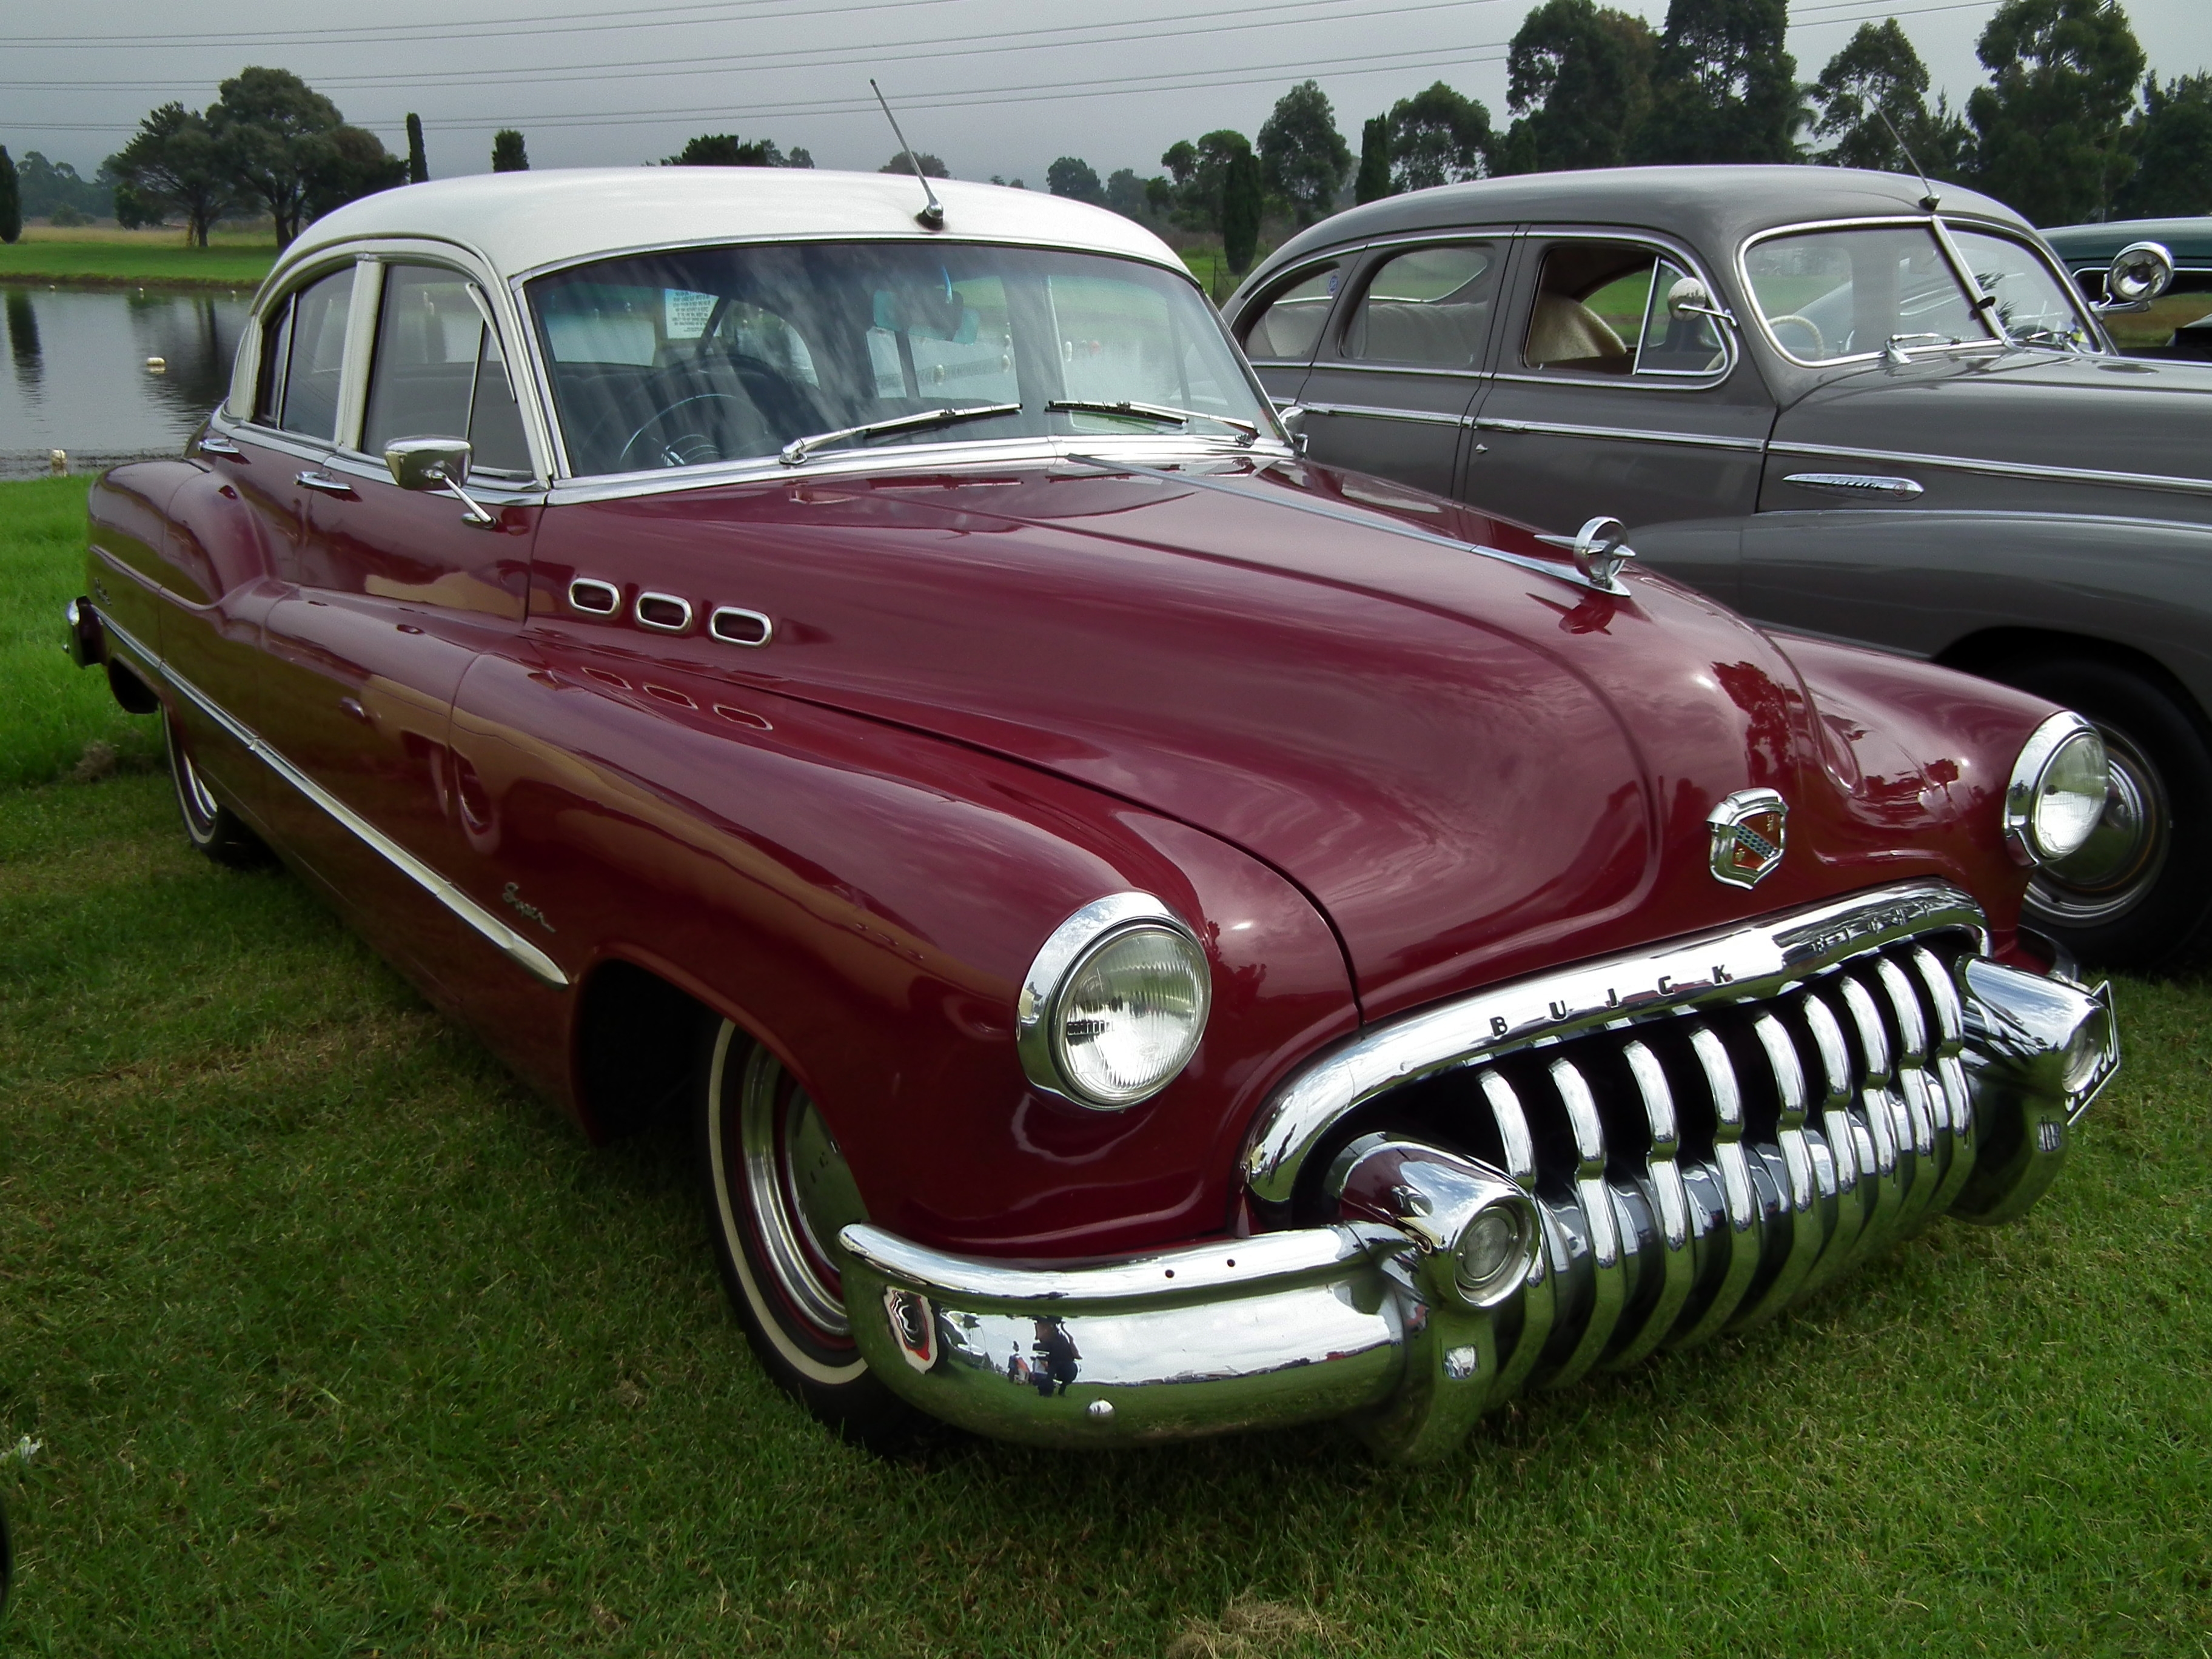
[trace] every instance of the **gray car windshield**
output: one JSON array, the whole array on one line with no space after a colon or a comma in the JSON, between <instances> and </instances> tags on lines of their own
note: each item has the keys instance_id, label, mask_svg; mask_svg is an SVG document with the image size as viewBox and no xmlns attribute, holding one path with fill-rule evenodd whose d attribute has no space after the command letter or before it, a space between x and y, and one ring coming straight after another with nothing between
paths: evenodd
<instances>
[{"instance_id":1,"label":"gray car windshield","mask_svg":"<svg viewBox=\"0 0 2212 1659\"><path fill-rule=\"evenodd\" d=\"M1054 403L1151 404L1188 413L1183 432L1231 441L1273 426L1212 311L1190 283L1139 261L1024 247L938 243L819 243L673 251L607 260L542 277L528 287L572 472L590 476L775 456L797 441L941 410L1019 404L1017 411L805 445L800 453L1006 438L1161 433L1160 420L1048 407Z\"/></svg>"},{"instance_id":2,"label":"gray car windshield","mask_svg":"<svg viewBox=\"0 0 2212 1659\"><path fill-rule=\"evenodd\" d=\"M1893 343L1906 351L1996 343L1996 333L1983 319L1929 227L1919 225L1820 228L1768 238L1745 251L1745 269L1753 298L1769 331L1785 351L1802 362L1822 363L1874 355ZM2028 246L1994 234L1951 226L1954 240L2014 341L2075 349L2097 349L2094 336L2052 274Z\"/></svg>"}]
</instances>

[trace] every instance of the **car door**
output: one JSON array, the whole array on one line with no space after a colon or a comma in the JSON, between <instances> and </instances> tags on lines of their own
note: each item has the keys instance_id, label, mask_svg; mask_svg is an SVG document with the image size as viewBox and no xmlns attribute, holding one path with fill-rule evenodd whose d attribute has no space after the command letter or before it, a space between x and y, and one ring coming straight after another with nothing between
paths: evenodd
<instances>
[{"instance_id":1,"label":"car door","mask_svg":"<svg viewBox=\"0 0 2212 1659\"><path fill-rule=\"evenodd\" d=\"M196 766L223 793L259 816L271 801L266 770L240 733L258 732L263 708L264 626L307 534L310 497L301 478L319 471L335 441L356 281L355 265L347 259L311 272L264 311L259 324L259 353L249 419L206 434L199 447L206 473L183 486L171 512L160 648L173 677L191 689L174 707L180 732ZM192 512L183 496L203 489L230 500L228 511Z\"/></svg>"},{"instance_id":2,"label":"car door","mask_svg":"<svg viewBox=\"0 0 2212 1659\"><path fill-rule=\"evenodd\" d=\"M1325 464L1382 476L1440 495L1453 493L1468 413L1480 389L1510 236L1500 234L1384 246L1367 250L1350 276L1352 299L1339 306L1324 330L1300 395L1310 456Z\"/></svg>"},{"instance_id":3,"label":"car door","mask_svg":"<svg viewBox=\"0 0 2212 1659\"><path fill-rule=\"evenodd\" d=\"M308 476L307 527L285 592L268 612L263 727L270 744L330 798L321 802L295 792L279 810L290 819L279 833L307 848L319 872L351 897L389 895L366 924L378 943L437 980L452 975L455 964L453 919L422 892L425 875L443 880L460 857L468 831L469 792L447 750L452 702L470 661L517 634L526 611L530 551L541 500L501 348L480 287L466 271L438 263L398 259L364 262L357 290L362 387L324 465ZM473 451L467 489L491 520L484 524L451 494L402 490L379 457L388 443L406 437L466 438ZM400 867L393 846L417 865Z\"/></svg>"},{"instance_id":4,"label":"car door","mask_svg":"<svg viewBox=\"0 0 2212 1659\"><path fill-rule=\"evenodd\" d=\"M1709 297L1719 292L1688 250L1639 231L1532 231L1518 264L1493 377L1475 417L1462 489L1472 505L1556 532L1571 533L1592 515L1610 514L1632 528L1674 520L1743 518L1756 507L1763 452L1774 420L1774 400L1727 322L1668 303L1679 283L1696 283ZM1731 585L1732 532L1717 532L1705 568L1670 561L1669 568L1724 596Z\"/></svg>"}]
</instances>

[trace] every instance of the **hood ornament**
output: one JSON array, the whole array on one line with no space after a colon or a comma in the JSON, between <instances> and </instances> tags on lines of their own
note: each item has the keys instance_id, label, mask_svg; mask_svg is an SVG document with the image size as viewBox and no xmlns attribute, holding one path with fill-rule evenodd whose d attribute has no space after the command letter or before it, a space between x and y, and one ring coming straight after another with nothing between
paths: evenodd
<instances>
[{"instance_id":1,"label":"hood ornament","mask_svg":"<svg viewBox=\"0 0 2212 1659\"><path fill-rule=\"evenodd\" d=\"M1721 883L1750 889L1779 866L1784 853L1787 803L1777 791L1762 788L1738 791L1723 799L1707 817L1711 833L1710 857L1711 872Z\"/></svg>"}]
</instances>

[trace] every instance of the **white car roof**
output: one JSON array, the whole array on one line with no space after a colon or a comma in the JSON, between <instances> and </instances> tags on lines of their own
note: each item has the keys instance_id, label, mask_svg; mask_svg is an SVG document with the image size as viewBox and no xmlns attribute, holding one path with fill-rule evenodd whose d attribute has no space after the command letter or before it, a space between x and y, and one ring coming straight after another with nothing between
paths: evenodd
<instances>
[{"instance_id":1,"label":"white car roof","mask_svg":"<svg viewBox=\"0 0 2212 1659\"><path fill-rule=\"evenodd\" d=\"M926 231L914 216L923 204L921 188L911 175L771 168L678 166L613 169L553 169L460 177L384 191L345 205L312 222L285 252L269 280L273 286L292 268L337 244L385 238L429 239L453 243L475 252L502 280L597 255L675 245L833 238L978 240L1040 245L1139 258L1184 273L1182 262L1158 237L1120 214L1041 192L952 180L931 180L946 216L943 232Z\"/></svg>"}]
</instances>

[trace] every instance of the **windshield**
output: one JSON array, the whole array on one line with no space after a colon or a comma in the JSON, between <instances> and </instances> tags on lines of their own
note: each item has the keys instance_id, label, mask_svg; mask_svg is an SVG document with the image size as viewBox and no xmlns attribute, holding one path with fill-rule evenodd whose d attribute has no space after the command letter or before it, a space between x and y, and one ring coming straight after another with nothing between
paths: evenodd
<instances>
[{"instance_id":1,"label":"windshield","mask_svg":"<svg viewBox=\"0 0 2212 1659\"><path fill-rule=\"evenodd\" d=\"M1190 283L1141 262L998 245L822 243L687 250L611 259L543 277L528 287L572 471L585 476L774 456L799 441L843 433L842 448L996 439L1176 431L1176 422L1047 407L1054 402L1135 403L1188 414L1182 431L1231 441L1247 434L1213 420L1273 428L1211 309ZM855 437L848 430L945 410L1012 404L1018 411Z\"/></svg>"},{"instance_id":2,"label":"windshield","mask_svg":"<svg viewBox=\"0 0 2212 1659\"><path fill-rule=\"evenodd\" d=\"M1929 226L1916 224L1819 229L1768 238L1745 250L1745 270L1754 302L1777 343L1801 362L1822 363L1876 354L1893 342L1908 350L1996 342ZM2097 342L2053 275L2028 246L1991 234L1950 226L1954 240L2015 342L2096 350Z\"/></svg>"}]
</instances>

